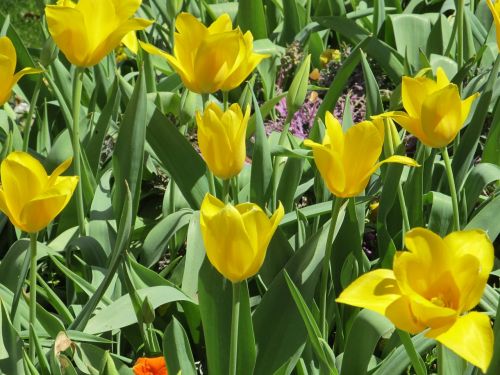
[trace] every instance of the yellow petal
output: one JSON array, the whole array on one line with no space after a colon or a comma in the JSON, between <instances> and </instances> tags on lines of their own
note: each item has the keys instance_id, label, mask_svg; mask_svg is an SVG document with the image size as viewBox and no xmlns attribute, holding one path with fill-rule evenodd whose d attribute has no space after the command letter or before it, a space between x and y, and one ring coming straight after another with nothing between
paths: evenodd
<instances>
[{"instance_id":1,"label":"yellow petal","mask_svg":"<svg viewBox=\"0 0 500 375\"><path fill-rule=\"evenodd\" d=\"M462 105L457 86L452 83L444 88L433 93L423 101L421 117L422 129L427 138L428 145L435 148L440 148L446 146L456 137L462 126Z\"/></svg>"},{"instance_id":2,"label":"yellow petal","mask_svg":"<svg viewBox=\"0 0 500 375\"><path fill-rule=\"evenodd\" d=\"M17 216L18 215L13 215L8 206L7 200L4 193L3 189L0 188L0 211L4 213L7 216L14 226L21 228L22 225Z\"/></svg>"},{"instance_id":3,"label":"yellow petal","mask_svg":"<svg viewBox=\"0 0 500 375\"><path fill-rule=\"evenodd\" d=\"M467 98L460 103L462 103L461 110L461 123L464 124L469 114L473 101L477 99L478 98L480 94L479 93L475 93Z\"/></svg>"},{"instance_id":4,"label":"yellow petal","mask_svg":"<svg viewBox=\"0 0 500 375\"><path fill-rule=\"evenodd\" d=\"M45 170L39 161L28 154L23 152L11 152L2 163L0 167L2 186L4 193L5 201L11 213L16 219L16 221L20 222L21 211L24 205L30 201L44 190L48 180Z\"/></svg>"},{"instance_id":5,"label":"yellow petal","mask_svg":"<svg viewBox=\"0 0 500 375\"><path fill-rule=\"evenodd\" d=\"M388 112L379 116L386 117L390 117L409 132L419 139L423 143L427 145L430 141L428 140L427 135L423 132L421 123L420 118L413 118L403 112L396 111L392 112Z\"/></svg>"},{"instance_id":6,"label":"yellow petal","mask_svg":"<svg viewBox=\"0 0 500 375\"><path fill-rule=\"evenodd\" d=\"M367 175L377 161L382 150L383 140L377 127L371 121L365 121L349 128L345 135L343 161L343 165L346 178L346 190L348 196L353 196L357 195L363 191L368 183L369 175Z\"/></svg>"},{"instance_id":7,"label":"yellow petal","mask_svg":"<svg viewBox=\"0 0 500 375\"><path fill-rule=\"evenodd\" d=\"M118 18L124 20L129 18L132 17L140 6L142 2L142 0L113 0L115 11Z\"/></svg>"},{"instance_id":8,"label":"yellow petal","mask_svg":"<svg viewBox=\"0 0 500 375\"><path fill-rule=\"evenodd\" d=\"M425 78L414 78L406 76L403 76L402 81L402 99L403 105L405 109L409 116L415 118L419 118L420 116L422 104L427 95L427 91L425 83L427 79Z\"/></svg>"},{"instance_id":9,"label":"yellow petal","mask_svg":"<svg viewBox=\"0 0 500 375\"><path fill-rule=\"evenodd\" d=\"M83 16L76 8L51 5L46 5L45 12L49 31L56 44L66 57L73 65L80 66L86 66L87 60L90 53L90 45Z\"/></svg>"},{"instance_id":10,"label":"yellow petal","mask_svg":"<svg viewBox=\"0 0 500 375\"><path fill-rule=\"evenodd\" d=\"M202 203L200 210L200 225L203 238L208 259L217 270L228 279L233 282L241 281L251 276L248 272L257 255L257 251L251 245L251 241L245 229L242 217L236 208L228 204L216 212L214 212L213 198L207 196ZM205 215L206 205L208 205L209 214Z\"/></svg>"},{"instance_id":11,"label":"yellow petal","mask_svg":"<svg viewBox=\"0 0 500 375\"><path fill-rule=\"evenodd\" d=\"M493 270L494 253L494 249L492 244L485 232L480 230L470 230L468 231L460 231L454 232L445 237L444 241L456 261L452 265L453 273L461 291L461 311L466 311L470 310L478 304L484 290L489 274ZM458 262L459 258L464 258L463 263ZM472 261L477 258L476 262Z\"/></svg>"},{"instance_id":12,"label":"yellow petal","mask_svg":"<svg viewBox=\"0 0 500 375\"><path fill-rule=\"evenodd\" d=\"M496 34L497 46L500 51L500 12L498 4L500 3L496 2L494 4L491 0L487 0L486 2L493 16L496 29Z\"/></svg>"},{"instance_id":13,"label":"yellow petal","mask_svg":"<svg viewBox=\"0 0 500 375\"><path fill-rule=\"evenodd\" d=\"M405 296L401 296L400 298L396 300L387 307L385 314L388 319L398 328L412 334L415 334L420 332L427 327L416 319L412 312L409 298Z\"/></svg>"},{"instance_id":14,"label":"yellow petal","mask_svg":"<svg viewBox=\"0 0 500 375\"><path fill-rule=\"evenodd\" d=\"M13 85L15 85L22 77L26 75L42 73L44 71L41 69L29 67L28 67L26 68L25 68L16 73L13 78Z\"/></svg>"},{"instance_id":15,"label":"yellow petal","mask_svg":"<svg viewBox=\"0 0 500 375\"><path fill-rule=\"evenodd\" d=\"M58 166L57 166L49 177L48 184L49 185L53 185L55 184L58 177L68 169L71 164L73 160L73 158L69 158L63 162Z\"/></svg>"},{"instance_id":16,"label":"yellow petal","mask_svg":"<svg viewBox=\"0 0 500 375\"><path fill-rule=\"evenodd\" d=\"M137 36L135 31L131 31L125 35L122 40L122 42L129 50L135 54L137 54L139 46Z\"/></svg>"},{"instance_id":17,"label":"yellow petal","mask_svg":"<svg viewBox=\"0 0 500 375\"><path fill-rule=\"evenodd\" d=\"M336 151L326 146L313 142L310 140L304 140L304 146L313 148L313 154L316 166L331 193L338 197L344 197L344 193L346 188L346 179L341 157Z\"/></svg>"},{"instance_id":18,"label":"yellow petal","mask_svg":"<svg viewBox=\"0 0 500 375\"><path fill-rule=\"evenodd\" d=\"M32 233L36 233L44 228L62 211L69 201L76 187L78 180L78 176L72 176L68 177L60 177L57 179L58 183L52 186L41 194L37 195L33 200L25 204L21 211L20 220L23 225L22 229L27 232Z\"/></svg>"},{"instance_id":19,"label":"yellow petal","mask_svg":"<svg viewBox=\"0 0 500 375\"><path fill-rule=\"evenodd\" d=\"M379 313L386 316L386 309L401 297L401 292L392 270L382 269L378 269L362 275L348 286L335 301L337 302L368 309Z\"/></svg>"},{"instance_id":20,"label":"yellow petal","mask_svg":"<svg viewBox=\"0 0 500 375\"><path fill-rule=\"evenodd\" d=\"M457 311L452 308L439 305L437 299L433 298L434 303L418 294L413 294L408 296L412 313L416 321L427 327L438 327L454 322L457 316ZM457 289L450 281L453 281L451 274L443 274L443 280L437 280L437 282L444 282L446 283L443 295L444 298L449 298L450 300L457 299L459 291ZM429 290L433 290L433 286L437 289L443 288L443 285L435 284L435 285L430 285ZM455 289L452 289L453 285Z\"/></svg>"},{"instance_id":21,"label":"yellow petal","mask_svg":"<svg viewBox=\"0 0 500 375\"><path fill-rule=\"evenodd\" d=\"M211 33L219 33L232 30L232 22L230 17L227 13L223 13L208 27L208 31Z\"/></svg>"},{"instance_id":22,"label":"yellow petal","mask_svg":"<svg viewBox=\"0 0 500 375\"><path fill-rule=\"evenodd\" d=\"M5 78L10 77L14 74L17 59L16 52L11 40L6 36L2 36L4 37L0 37L0 79L4 80Z\"/></svg>"},{"instance_id":23,"label":"yellow petal","mask_svg":"<svg viewBox=\"0 0 500 375\"><path fill-rule=\"evenodd\" d=\"M420 167L420 163L419 165L414 159L404 156L398 155L393 155L388 158L383 160L384 161L379 162L372 167L367 174L367 177L371 176L380 166L381 165L387 163L397 163L406 165L412 167Z\"/></svg>"},{"instance_id":24,"label":"yellow petal","mask_svg":"<svg viewBox=\"0 0 500 375\"><path fill-rule=\"evenodd\" d=\"M484 314L477 312L472 312L457 319L454 324L429 331L425 335L436 340L472 364L478 367L485 373L491 361L493 354L493 341L494 339L489 317Z\"/></svg>"},{"instance_id":25,"label":"yellow petal","mask_svg":"<svg viewBox=\"0 0 500 375\"><path fill-rule=\"evenodd\" d=\"M327 146L328 145L340 155L344 155L344 134L340 122L335 118L331 112L327 111L325 115L325 120L326 132L325 136L323 140L323 145Z\"/></svg>"},{"instance_id":26,"label":"yellow petal","mask_svg":"<svg viewBox=\"0 0 500 375\"><path fill-rule=\"evenodd\" d=\"M436 72L436 76L437 88L440 89L441 89L449 85L450 82L443 68L442 67L438 67Z\"/></svg>"}]
</instances>

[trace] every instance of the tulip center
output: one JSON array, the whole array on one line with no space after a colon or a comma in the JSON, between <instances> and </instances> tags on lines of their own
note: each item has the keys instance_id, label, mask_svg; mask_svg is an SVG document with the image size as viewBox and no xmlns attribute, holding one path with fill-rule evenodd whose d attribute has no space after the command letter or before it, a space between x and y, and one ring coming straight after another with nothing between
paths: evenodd
<instances>
[{"instance_id":1,"label":"tulip center","mask_svg":"<svg viewBox=\"0 0 500 375\"><path fill-rule=\"evenodd\" d=\"M437 296L439 297L435 297L431 298L431 302L436 305L440 307L446 307L446 303L443 297L444 296Z\"/></svg>"}]
</instances>

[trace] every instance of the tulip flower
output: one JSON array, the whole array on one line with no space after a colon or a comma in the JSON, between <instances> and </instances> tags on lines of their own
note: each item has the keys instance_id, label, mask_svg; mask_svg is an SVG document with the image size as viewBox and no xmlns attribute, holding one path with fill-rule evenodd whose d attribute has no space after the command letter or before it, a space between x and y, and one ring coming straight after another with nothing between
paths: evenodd
<instances>
[{"instance_id":1,"label":"tulip flower","mask_svg":"<svg viewBox=\"0 0 500 375\"><path fill-rule=\"evenodd\" d=\"M412 158L396 155L392 156L380 162L377 161L381 153L384 140L384 133L382 124L377 120L376 122L364 121L349 128L344 135L341 124L331 113L327 111L325 120L326 126L326 133L321 145L310 140L305 140L304 145L313 149L314 160L319 171L331 193L337 197L344 198L353 197L361 193L366 187L372 174L378 169L381 164L392 162L405 164L411 166L419 166Z\"/></svg>"},{"instance_id":2,"label":"tulip flower","mask_svg":"<svg viewBox=\"0 0 500 375\"><path fill-rule=\"evenodd\" d=\"M500 50L500 3L498 0L494 2L490 1L492 0L487 0L486 2L491 11L491 12L493 16L496 29L496 35L497 45Z\"/></svg>"},{"instance_id":3,"label":"tulip flower","mask_svg":"<svg viewBox=\"0 0 500 375\"><path fill-rule=\"evenodd\" d=\"M246 155L245 140L247 126L250 114L250 107L247 107L244 115L238 104L232 104L227 111L223 112L215 103L209 103L203 114L197 111L196 120L198 128L198 141L201 153L210 170L215 175L223 179L228 179L238 174L243 168Z\"/></svg>"},{"instance_id":4,"label":"tulip flower","mask_svg":"<svg viewBox=\"0 0 500 375\"><path fill-rule=\"evenodd\" d=\"M98 1L88 0L79 0L76 4L70 0L59 0L56 5L47 5L45 10L49 31L58 47L72 64L79 67L89 67L97 64L115 48L119 45L125 35L134 30L141 30L149 26L153 21L132 17L141 4L142 0L102 0Z\"/></svg>"},{"instance_id":5,"label":"tulip flower","mask_svg":"<svg viewBox=\"0 0 500 375\"><path fill-rule=\"evenodd\" d=\"M12 90L22 76L29 74L34 74L42 72L42 70L28 67L23 69L15 74L17 58L16 51L11 41L8 37L5 36L0 38L0 105L3 105L9 99Z\"/></svg>"},{"instance_id":6,"label":"tulip flower","mask_svg":"<svg viewBox=\"0 0 500 375\"><path fill-rule=\"evenodd\" d=\"M491 242L482 230L456 231L443 238L424 228L416 228L406 233L405 242L408 251L400 251L396 253L393 263L393 270L383 269L374 270L361 276L343 291L337 300L338 302L368 309L384 315L399 329L415 334L429 328L425 336L436 340L485 372L491 360L493 351L493 333L488 316L478 312L468 312L478 304L483 293L489 274L493 268L494 250Z\"/></svg>"},{"instance_id":7,"label":"tulip flower","mask_svg":"<svg viewBox=\"0 0 500 375\"><path fill-rule=\"evenodd\" d=\"M78 176L60 176L71 164L72 159L68 159L56 168L49 177L42 164L36 159L24 152L11 152L0 165L0 176L1 180L0 195L0 209L17 228L29 233L35 233L46 227L63 209L69 201L78 182Z\"/></svg>"},{"instance_id":8,"label":"tulip flower","mask_svg":"<svg viewBox=\"0 0 500 375\"><path fill-rule=\"evenodd\" d=\"M143 357L139 358L136 362L133 368L134 375L168 375L168 373L165 360L163 356L159 357L149 358Z\"/></svg>"},{"instance_id":9,"label":"tulip flower","mask_svg":"<svg viewBox=\"0 0 500 375\"><path fill-rule=\"evenodd\" d=\"M433 148L440 148L444 147L454 140L468 116L473 101L478 97L478 93L472 95L462 101L457 85L450 83L442 68L437 68L437 81L424 77L415 78L404 76L402 80L402 101L406 113L397 111L387 113L383 115L392 118L426 145Z\"/></svg>"},{"instance_id":10,"label":"tulip flower","mask_svg":"<svg viewBox=\"0 0 500 375\"><path fill-rule=\"evenodd\" d=\"M245 280L258 272L264 261L268 245L276 229L284 214L284 210L281 204L270 219L260 207L252 203L244 203L234 206L230 204L225 204L212 195L206 194L200 209L200 225L207 255L210 262L222 275L234 283Z\"/></svg>"},{"instance_id":11,"label":"tulip flower","mask_svg":"<svg viewBox=\"0 0 500 375\"><path fill-rule=\"evenodd\" d=\"M149 53L159 55L166 59L172 67L180 76L185 86L190 90L197 93L212 93L219 90L228 91L240 85L243 81L267 55L253 53L253 37L249 30L244 35L239 28L233 30L231 20L228 14L223 14L207 28L193 16L187 13L181 13L176 19L176 27L177 31L174 36L174 55L169 54L149 44L139 43Z\"/></svg>"}]
</instances>

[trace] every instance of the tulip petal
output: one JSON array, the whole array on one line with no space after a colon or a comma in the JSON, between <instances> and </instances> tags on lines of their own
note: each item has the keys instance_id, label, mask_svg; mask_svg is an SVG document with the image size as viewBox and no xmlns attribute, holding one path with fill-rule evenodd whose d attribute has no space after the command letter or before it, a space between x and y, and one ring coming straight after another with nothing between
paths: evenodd
<instances>
[{"instance_id":1,"label":"tulip petal","mask_svg":"<svg viewBox=\"0 0 500 375\"><path fill-rule=\"evenodd\" d=\"M342 126L338 120L334 116L331 112L327 111L325 115L325 119L326 133L323 139L323 145L327 146L330 145L332 149L336 151L340 155L344 155L344 142L345 144L343 129L342 131Z\"/></svg>"},{"instance_id":2,"label":"tulip petal","mask_svg":"<svg viewBox=\"0 0 500 375\"><path fill-rule=\"evenodd\" d=\"M458 318L453 324L435 329L431 330L426 333L426 337L433 338L472 364L478 367L485 373L491 361L493 354L493 332L491 327L490 320L487 315L477 312L472 312Z\"/></svg>"},{"instance_id":3,"label":"tulip petal","mask_svg":"<svg viewBox=\"0 0 500 375\"><path fill-rule=\"evenodd\" d=\"M494 2L490 0L486 0L486 2L493 16L496 29L496 37L498 49L500 50L500 7L498 1Z\"/></svg>"},{"instance_id":4,"label":"tulip petal","mask_svg":"<svg viewBox=\"0 0 500 375\"><path fill-rule=\"evenodd\" d=\"M68 183L64 184L65 189L61 190L53 188L48 190L31 201L26 204L21 211L20 220L22 224L22 229L29 233L36 233L44 228L61 212L68 202L78 181L78 177L67 177L73 180Z\"/></svg>"},{"instance_id":5,"label":"tulip petal","mask_svg":"<svg viewBox=\"0 0 500 375\"><path fill-rule=\"evenodd\" d=\"M485 232L480 230L471 230L454 232L444 238L444 242L452 253L455 260L452 264L453 274L462 293L461 298L461 311L468 311L478 304L484 290L489 274L493 268L494 256L494 249L492 244ZM463 262L458 262L459 258L463 258ZM478 260L475 263L474 259Z\"/></svg>"},{"instance_id":6,"label":"tulip petal","mask_svg":"<svg viewBox=\"0 0 500 375\"><path fill-rule=\"evenodd\" d=\"M73 158L69 158L55 168L51 175L49 176L48 185L53 185L55 184L58 177L68 169L71 164L73 160Z\"/></svg>"},{"instance_id":7,"label":"tulip petal","mask_svg":"<svg viewBox=\"0 0 500 375\"><path fill-rule=\"evenodd\" d=\"M89 66L95 65L100 61L114 49L118 46L125 35L132 31L142 30L146 28L154 22L149 20L138 18L133 18L123 22L107 36L95 50L93 53L92 60L90 61Z\"/></svg>"},{"instance_id":8,"label":"tulip petal","mask_svg":"<svg viewBox=\"0 0 500 375\"><path fill-rule=\"evenodd\" d=\"M89 52L97 50L99 47L116 28L118 28L122 20L117 17L114 1L90 0L80 0L77 4L75 9L80 12L83 17L85 26L86 27L79 32L86 33L89 44Z\"/></svg>"},{"instance_id":9,"label":"tulip petal","mask_svg":"<svg viewBox=\"0 0 500 375\"><path fill-rule=\"evenodd\" d=\"M346 190L347 196L355 196L362 192L365 188L368 182L369 175L367 176L368 172L372 170L379 157L382 150L383 141L377 128L371 121L364 121L349 128L345 135L343 159L343 166L346 177Z\"/></svg>"},{"instance_id":10,"label":"tulip petal","mask_svg":"<svg viewBox=\"0 0 500 375\"><path fill-rule=\"evenodd\" d=\"M443 68L442 67L438 67L436 73L436 77L437 89L441 89L449 85L451 83L450 82Z\"/></svg>"},{"instance_id":11,"label":"tulip petal","mask_svg":"<svg viewBox=\"0 0 500 375\"><path fill-rule=\"evenodd\" d=\"M15 70L17 58L16 52L12 42L7 36L0 37L0 84L13 75Z\"/></svg>"},{"instance_id":12,"label":"tulip petal","mask_svg":"<svg viewBox=\"0 0 500 375\"><path fill-rule=\"evenodd\" d=\"M423 132L419 118L414 118L403 112L398 111L388 112L379 116L384 117L390 117L395 121L401 126L420 140L423 144L429 145L429 141L425 133Z\"/></svg>"},{"instance_id":13,"label":"tulip petal","mask_svg":"<svg viewBox=\"0 0 500 375\"><path fill-rule=\"evenodd\" d=\"M256 255L256 250L251 245L251 241L245 229L241 215L236 208L231 205L226 205L214 215L213 212L213 206L209 208L211 215L205 215L205 204L212 205L212 198L205 197L200 209L200 225L207 256L214 267L223 275L232 282L236 282L241 281L251 276L247 272L253 261Z\"/></svg>"},{"instance_id":14,"label":"tulip petal","mask_svg":"<svg viewBox=\"0 0 500 375\"><path fill-rule=\"evenodd\" d=\"M29 67L28 67L26 68L25 68L16 73L13 77L13 85L15 85L22 77L26 75L42 73L44 71L41 69Z\"/></svg>"},{"instance_id":15,"label":"tulip petal","mask_svg":"<svg viewBox=\"0 0 500 375\"><path fill-rule=\"evenodd\" d=\"M204 38L208 31L206 27L195 17L191 13L181 12L177 17L175 21L175 26L179 34L191 37L190 38L189 42L195 43L192 47L198 46L200 41Z\"/></svg>"},{"instance_id":16,"label":"tulip petal","mask_svg":"<svg viewBox=\"0 0 500 375\"><path fill-rule=\"evenodd\" d=\"M476 94L471 95L461 102L462 103L461 110L461 123L464 124L467 119L469 115L472 104L479 96L481 94L477 93L474 93Z\"/></svg>"},{"instance_id":17,"label":"tulip petal","mask_svg":"<svg viewBox=\"0 0 500 375\"><path fill-rule=\"evenodd\" d=\"M135 54L137 54L139 46L139 44L136 33L135 31L130 31L130 32L126 34L123 38L121 42L132 52Z\"/></svg>"},{"instance_id":18,"label":"tulip petal","mask_svg":"<svg viewBox=\"0 0 500 375\"><path fill-rule=\"evenodd\" d=\"M5 200L12 215L16 217L18 222L20 221L20 213L23 206L43 191L48 181L48 177L43 167L39 161L28 154L23 152L11 152L2 163L0 167L2 186L5 196Z\"/></svg>"},{"instance_id":19,"label":"tulip petal","mask_svg":"<svg viewBox=\"0 0 500 375\"><path fill-rule=\"evenodd\" d=\"M122 19L120 20L125 20L133 16L140 6L143 0L113 0L115 10L117 18Z\"/></svg>"},{"instance_id":20,"label":"tulip petal","mask_svg":"<svg viewBox=\"0 0 500 375\"><path fill-rule=\"evenodd\" d=\"M348 286L340 295L336 300L336 302L342 303L371 310L386 316L386 309L401 297L401 292L392 270L384 269L378 269L362 275Z\"/></svg>"},{"instance_id":21,"label":"tulip petal","mask_svg":"<svg viewBox=\"0 0 500 375\"><path fill-rule=\"evenodd\" d=\"M404 108L410 117L415 118L419 118L420 116L423 101L427 95L429 86L425 84L430 80L424 77L414 78L403 75L402 82L402 100Z\"/></svg>"},{"instance_id":22,"label":"tulip petal","mask_svg":"<svg viewBox=\"0 0 500 375\"><path fill-rule=\"evenodd\" d=\"M341 157L338 153L330 148L306 139L304 142L304 146L313 148L313 154L316 165L330 192L338 197L343 197L346 186L346 179Z\"/></svg>"},{"instance_id":23,"label":"tulip petal","mask_svg":"<svg viewBox=\"0 0 500 375\"><path fill-rule=\"evenodd\" d=\"M218 33L230 31L232 30L232 22L230 17L227 13L223 13L208 27L208 31L211 33Z\"/></svg>"},{"instance_id":24,"label":"tulip petal","mask_svg":"<svg viewBox=\"0 0 500 375\"><path fill-rule=\"evenodd\" d=\"M414 159L404 156L398 155L393 155L388 158L381 161L376 164L369 170L367 174L364 178L369 178L382 164L389 163L397 163L406 165L412 167L420 167L420 163L419 165Z\"/></svg>"},{"instance_id":25,"label":"tulip petal","mask_svg":"<svg viewBox=\"0 0 500 375\"><path fill-rule=\"evenodd\" d=\"M421 119L422 129L427 139L428 145L435 148L440 148L446 146L456 137L462 126L462 105L457 86L452 83L444 88L429 95L423 102L422 106Z\"/></svg>"},{"instance_id":26,"label":"tulip petal","mask_svg":"<svg viewBox=\"0 0 500 375\"><path fill-rule=\"evenodd\" d=\"M45 12L49 31L58 47L72 64L78 66L85 66L89 57L90 44L88 39L87 30L83 16L76 8L51 5L46 5Z\"/></svg>"},{"instance_id":27,"label":"tulip petal","mask_svg":"<svg viewBox=\"0 0 500 375\"><path fill-rule=\"evenodd\" d=\"M20 228L22 224L19 221L18 217L14 215L13 215L8 206L7 200L3 190L1 188L0 191L0 211L4 213L7 216L14 226Z\"/></svg>"},{"instance_id":28,"label":"tulip petal","mask_svg":"<svg viewBox=\"0 0 500 375\"><path fill-rule=\"evenodd\" d=\"M410 303L409 299L405 296L401 296L387 307L385 312L385 316L398 328L413 334L420 332L426 328L426 326L419 322L415 317L412 312Z\"/></svg>"}]
</instances>

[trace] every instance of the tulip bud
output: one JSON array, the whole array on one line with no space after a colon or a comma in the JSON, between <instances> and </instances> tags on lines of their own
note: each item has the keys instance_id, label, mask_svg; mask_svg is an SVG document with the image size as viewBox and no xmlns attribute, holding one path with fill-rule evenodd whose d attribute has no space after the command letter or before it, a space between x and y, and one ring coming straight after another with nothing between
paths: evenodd
<instances>
[{"instance_id":1,"label":"tulip bud","mask_svg":"<svg viewBox=\"0 0 500 375\"><path fill-rule=\"evenodd\" d=\"M200 225L207 256L212 265L225 277L234 283L244 280L256 274L259 270L264 261L268 245L284 214L284 210L281 203L270 219L260 207L252 203L244 203L234 206L224 203L208 193L202 203L200 210Z\"/></svg>"},{"instance_id":2,"label":"tulip bud","mask_svg":"<svg viewBox=\"0 0 500 375\"><path fill-rule=\"evenodd\" d=\"M54 42L52 38L49 37L45 42L42 48L40 57L40 61L41 65L47 68L57 57L59 52L59 50Z\"/></svg>"},{"instance_id":3,"label":"tulip bud","mask_svg":"<svg viewBox=\"0 0 500 375\"><path fill-rule=\"evenodd\" d=\"M291 118L294 114L304 103L307 92L307 90L309 79L310 63L311 57L309 54L302 63L298 69L288 91L286 98L288 117Z\"/></svg>"},{"instance_id":4,"label":"tulip bud","mask_svg":"<svg viewBox=\"0 0 500 375\"><path fill-rule=\"evenodd\" d=\"M223 179L227 179L237 175L243 168L246 155L245 141L246 131L250 114L250 107L248 106L244 115L238 104L232 104L227 111L223 112L215 103L211 102L207 107L202 116L199 111L196 115L196 120L198 128L198 141L201 153L210 170L215 175Z\"/></svg>"}]
</instances>

